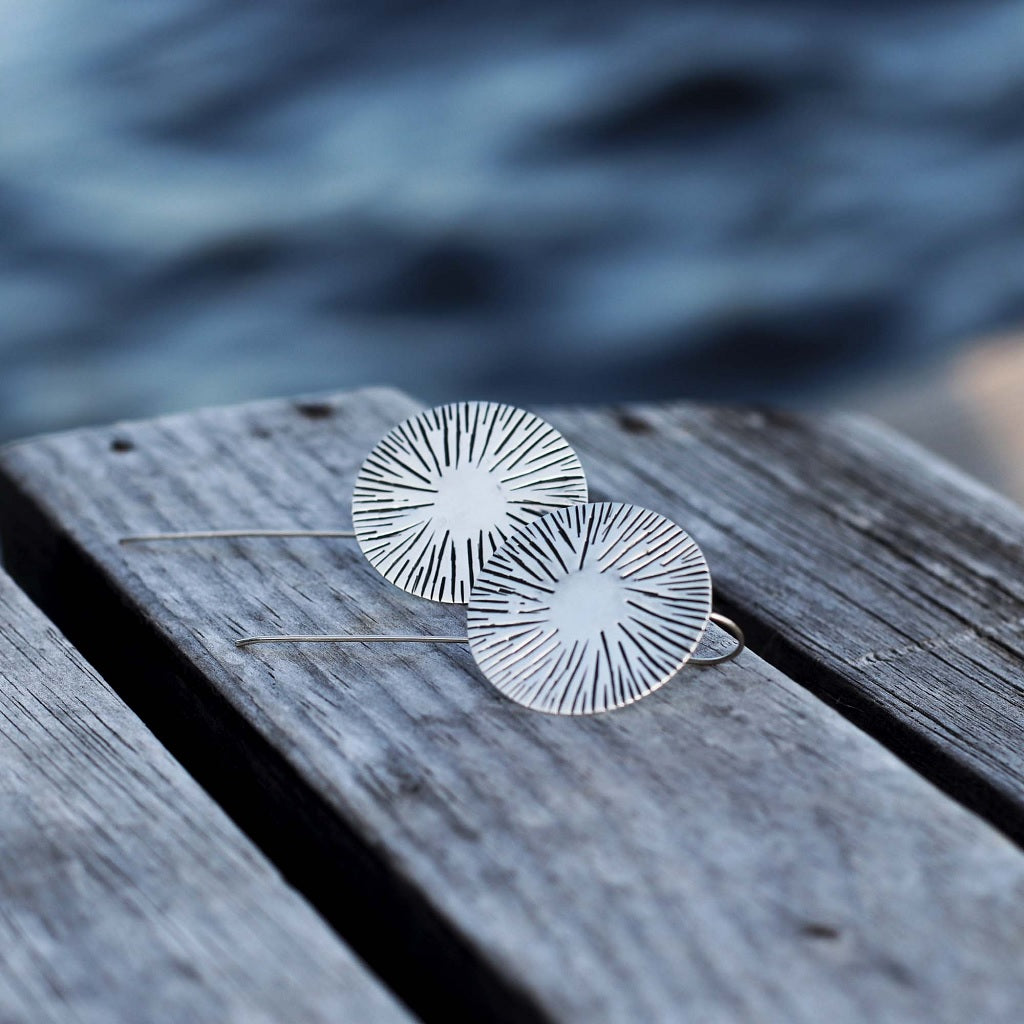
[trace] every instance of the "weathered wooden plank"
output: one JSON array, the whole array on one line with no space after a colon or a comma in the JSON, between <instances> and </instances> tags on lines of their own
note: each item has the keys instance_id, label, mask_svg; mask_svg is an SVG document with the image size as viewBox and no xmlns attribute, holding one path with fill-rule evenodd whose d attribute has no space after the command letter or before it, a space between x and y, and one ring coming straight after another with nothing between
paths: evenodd
<instances>
[{"instance_id":1,"label":"weathered wooden plank","mask_svg":"<svg viewBox=\"0 0 1024 1024\"><path fill-rule=\"evenodd\" d=\"M405 1021L409 1017L184 771L141 723L4 574L0 572L0 1019L6 1023L180 1021L184 1022Z\"/></svg>"},{"instance_id":2,"label":"weathered wooden plank","mask_svg":"<svg viewBox=\"0 0 1024 1024\"><path fill-rule=\"evenodd\" d=\"M830 701L933 780L1019 840L1024 842L1024 513L1019 508L883 428L849 416L813 417L675 406L555 413L550 418L577 445L595 489L670 510L697 536L715 569L717 592L742 611L754 645L765 657Z\"/></svg>"},{"instance_id":3,"label":"weathered wooden plank","mask_svg":"<svg viewBox=\"0 0 1024 1024\"><path fill-rule=\"evenodd\" d=\"M124 550L117 535L151 527L344 524L348 490L363 452L413 405L393 392L370 392L315 404L267 403L43 439L8 449L2 457L6 549L18 576L68 627L133 703L334 921L345 907L352 941L422 1007L440 1016L460 1010L508 1020L1002 1021L1016 1020L1024 988L1018 953L1024 934L1024 854L802 688L749 653L724 668L690 671L649 699L613 715L580 721L541 716L504 701L476 675L469 652L452 647L235 650L231 638L249 631L457 631L462 612L420 602L382 583L345 542L251 541ZM686 521L686 506L662 501L658 509Z\"/></svg>"}]
</instances>

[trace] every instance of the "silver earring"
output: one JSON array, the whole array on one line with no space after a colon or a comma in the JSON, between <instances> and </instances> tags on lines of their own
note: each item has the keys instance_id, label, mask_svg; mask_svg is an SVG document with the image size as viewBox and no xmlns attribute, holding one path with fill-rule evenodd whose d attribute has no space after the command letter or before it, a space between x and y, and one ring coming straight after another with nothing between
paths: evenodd
<instances>
[{"instance_id":1,"label":"silver earring","mask_svg":"<svg viewBox=\"0 0 1024 1024\"><path fill-rule=\"evenodd\" d=\"M427 410L397 425L371 450L358 473L352 498L352 530L235 529L139 534L121 538L121 543L251 537L331 537L356 539L366 558L385 578L413 595L444 603L466 603L480 567L513 533L549 511L587 501L587 483L579 459L562 434L536 415L511 406L487 402L460 402Z\"/></svg>"},{"instance_id":2,"label":"silver earring","mask_svg":"<svg viewBox=\"0 0 1024 1024\"><path fill-rule=\"evenodd\" d=\"M701 550L685 531L658 513L624 503L592 503L564 507L533 520L507 539L481 567L469 596L466 636L252 636L235 641L238 647L274 642L377 643L410 642L467 643L482 674L504 695L530 709L571 716L621 708L654 692L688 663L705 667L734 659L745 647L744 635L735 622L712 611L711 575ZM698 658L694 655L710 621L732 635L735 645L723 656Z\"/></svg>"}]
</instances>

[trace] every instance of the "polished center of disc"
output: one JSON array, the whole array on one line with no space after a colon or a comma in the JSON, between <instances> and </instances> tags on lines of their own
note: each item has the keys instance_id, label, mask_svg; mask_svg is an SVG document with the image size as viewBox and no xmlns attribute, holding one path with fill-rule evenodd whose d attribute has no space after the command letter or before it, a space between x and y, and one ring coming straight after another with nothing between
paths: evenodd
<instances>
[{"instance_id":1,"label":"polished center of disc","mask_svg":"<svg viewBox=\"0 0 1024 1024\"><path fill-rule=\"evenodd\" d=\"M493 527L504 523L509 512L514 511L498 477L484 466L474 463L446 469L436 482L436 493L431 506L427 511L436 530L450 531L458 546L483 534Z\"/></svg>"},{"instance_id":2,"label":"polished center of disc","mask_svg":"<svg viewBox=\"0 0 1024 1024\"><path fill-rule=\"evenodd\" d=\"M614 628L628 612L629 590L619 574L603 572L596 564L589 564L582 569L563 576L552 584L553 592L548 600L550 619L557 624L561 643L598 642L601 636Z\"/></svg>"}]
</instances>

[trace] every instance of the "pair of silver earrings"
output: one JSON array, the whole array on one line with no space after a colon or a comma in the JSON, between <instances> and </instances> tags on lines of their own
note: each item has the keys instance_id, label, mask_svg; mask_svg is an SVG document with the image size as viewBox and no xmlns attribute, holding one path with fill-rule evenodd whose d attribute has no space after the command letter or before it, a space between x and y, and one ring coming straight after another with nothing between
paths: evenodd
<instances>
[{"instance_id":1,"label":"pair of silver earrings","mask_svg":"<svg viewBox=\"0 0 1024 1024\"><path fill-rule=\"evenodd\" d=\"M354 537L368 561L389 581L413 595L442 603L467 604L467 636L251 636L234 641L238 647L272 643L467 643L483 675L506 696L531 709L557 714L589 714L623 707L658 689L688 663L704 666L731 660L744 649L743 633L733 621L712 611L711 577L701 549L682 528L654 511L619 502L588 503L587 479L576 453L558 431L534 414L505 405L467 401L427 410L394 427L370 452L357 475L352 500L353 530L278 530L244 529L142 534L122 538L122 543L233 537ZM724 656L697 658L694 653L712 620L732 636L736 643Z\"/></svg>"}]
</instances>

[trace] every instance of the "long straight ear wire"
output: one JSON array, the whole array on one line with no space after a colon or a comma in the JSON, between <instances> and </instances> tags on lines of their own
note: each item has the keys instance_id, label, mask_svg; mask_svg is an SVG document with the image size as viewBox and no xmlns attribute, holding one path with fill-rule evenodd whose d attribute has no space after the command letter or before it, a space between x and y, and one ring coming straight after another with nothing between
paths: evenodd
<instances>
[{"instance_id":1,"label":"long straight ear wire","mask_svg":"<svg viewBox=\"0 0 1024 1024\"><path fill-rule=\"evenodd\" d=\"M388 580L413 595L444 603L466 604L477 571L511 534L550 511L587 501L587 484L580 461L564 437L548 423L526 410L494 403L462 402L427 410L394 427L369 453L358 473L352 496L352 530L315 530L247 528L139 533L120 539L124 543L256 537L323 537L355 538L368 561Z\"/></svg>"},{"instance_id":2,"label":"long straight ear wire","mask_svg":"<svg viewBox=\"0 0 1024 1024\"><path fill-rule=\"evenodd\" d=\"M288 643L423 643L444 644L449 643L470 644L470 637L449 636L367 635L298 635L285 635L253 636L235 639L235 646L241 648L261 644ZM709 619L734 638L736 644L722 655L706 657L691 656L688 660L690 664L701 667L713 666L733 660L745 649L745 639L742 629L732 620L717 613L711 613Z\"/></svg>"},{"instance_id":3,"label":"long straight ear wire","mask_svg":"<svg viewBox=\"0 0 1024 1024\"><path fill-rule=\"evenodd\" d=\"M351 530L318 530L239 528L231 529L154 533L130 535L119 538L118 542L123 545L147 542L242 538L335 538L356 539L356 533Z\"/></svg>"},{"instance_id":4,"label":"long straight ear wire","mask_svg":"<svg viewBox=\"0 0 1024 1024\"><path fill-rule=\"evenodd\" d=\"M374 635L278 635L274 636L253 636L241 638L234 641L236 647L240 648L260 644L285 643L451 643L469 644L469 637L433 636L396 636Z\"/></svg>"}]
</instances>

